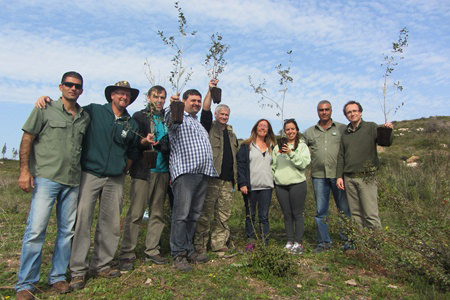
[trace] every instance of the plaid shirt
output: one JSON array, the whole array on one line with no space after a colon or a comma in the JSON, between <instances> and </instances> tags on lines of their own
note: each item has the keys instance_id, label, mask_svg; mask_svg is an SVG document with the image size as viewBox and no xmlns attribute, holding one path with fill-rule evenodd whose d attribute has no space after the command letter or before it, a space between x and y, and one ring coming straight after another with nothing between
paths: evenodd
<instances>
[{"instance_id":1,"label":"plaid shirt","mask_svg":"<svg viewBox=\"0 0 450 300\"><path fill-rule=\"evenodd\" d=\"M219 177L213 165L212 150L208 133L199 121L197 117L184 112L184 119L182 124L172 124L171 118L170 105L165 111L165 122L168 126L169 130L169 136L171 147L169 166L172 182L179 176L185 174L202 174L213 177Z\"/></svg>"}]
</instances>

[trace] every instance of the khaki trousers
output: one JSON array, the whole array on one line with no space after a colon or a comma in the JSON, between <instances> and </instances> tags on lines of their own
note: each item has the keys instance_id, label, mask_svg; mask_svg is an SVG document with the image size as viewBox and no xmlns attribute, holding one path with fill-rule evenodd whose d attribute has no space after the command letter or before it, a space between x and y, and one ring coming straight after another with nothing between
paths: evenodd
<instances>
[{"instance_id":1,"label":"khaki trousers","mask_svg":"<svg viewBox=\"0 0 450 300\"><path fill-rule=\"evenodd\" d=\"M164 204L169 184L169 172L155 172L151 174L149 181L133 178L131 179L130 194L131 203L126 217L120 255L119 256L120 259L132 259L136 257L134 250L137 244L140 227L147 205L150 207L150 215L147 227L146 242L145 240L146 247L145 254L152 256L160 254L159 249L159 241L164 228Z\"/></svg>"},{"instance_id":2,"label":"khaki trousers","mask_svg":"<svg viewBox=\"0 0 450 300\"><path fill-rule=\"evenodd\" d=\"M72 273L72 277L87 275L89 269L93 271L101 271L108 268L114 257L117 249L120 237L120 216L122 207L123 193L124 175L113 177L107 177L101 178L86 172L82 172L74 237L72 245L72 253L70 261L70 269ZM94 247L91 259L89 264L88 257L91 239L91 229L94 216L95 208L99 195L100 198L97 223L94 240Z\"/></svg>"},{"instance_id":3,"label":"khaki trousers","mask_svg":"<svg viewBox=\"0 0 450 300\"><path fill-rule=\"evenodd\" d=\"M345 186L348 202L351 214L355 221L364 228L369 228L373 229L377 228L381 228L381 221L379 217L378 202L378 197L377 182L375 178L370 182L365 181L363 178L352 178L344 175Z\"/></svg>"}]
</instances>

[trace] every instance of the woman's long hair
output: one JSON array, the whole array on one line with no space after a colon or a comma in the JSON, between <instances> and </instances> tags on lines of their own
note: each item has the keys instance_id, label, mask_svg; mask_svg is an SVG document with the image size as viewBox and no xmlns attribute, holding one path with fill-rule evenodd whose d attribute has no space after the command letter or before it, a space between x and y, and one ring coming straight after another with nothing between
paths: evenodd
<instances>
[{"instance_id":1,"label":"woman's long hair","mask_svg":"<svg viewBox=\"0 0 450 300\"><path fill-rule=\"evenodd\" d=\"M295 119L288 119L286 120L285 121L283 127L284 132L286 132L286 125L290 123L294 124L295 127L297 131L297 134L295 138L294 146L293 150L295 151L297 148L300 141L301 136L300 133L298 125Z\"/></svg>"},{"instance_id":2,"label":"woman's long hair","mask_svg":"<svg viewBox=\"0 0 450 300\"><path fill-rule=\"evenodd\" d=\"M271 125L269 121L265 119L261 119L256 122L251 131L251 136L242 143L244 143L251 149L250 145L252 142L256 142L257 134L257 128L260 122L264 121L268 123L268 132L264 140L268 148L270 154L272 151L272 147L275 143L275 136Z\"/></svg>"}]
</instances>

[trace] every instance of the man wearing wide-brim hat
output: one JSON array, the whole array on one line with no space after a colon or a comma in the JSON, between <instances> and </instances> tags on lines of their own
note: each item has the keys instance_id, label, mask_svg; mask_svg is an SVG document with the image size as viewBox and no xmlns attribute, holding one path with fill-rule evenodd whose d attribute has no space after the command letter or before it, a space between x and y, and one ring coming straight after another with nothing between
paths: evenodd
<instances>
[{"instance_id":1,"label":"man wearing wide-brim hat","mask_svg":"<svg viewBox=\"0 0 450 300\"><path fill-rule=\"evenodd\" d=\"M139 96L139 91L131 87L130 83L126 81L121 81L105 88L105 96L108 103L101 105L92 103L82 108L90 115L91 124L85 134L81 159L82 173L75 231L72 247L72 254L70 262L70 267L72 280L70 285L74 289L80 289L84 288L89 270L92 277L98 276L108 278L113 278L121 275L120 271L111 265L119 243L120 233L120 216L122 205L123 187L126 168L134 160L138 157L138 142L145 146L153 142L151 133L144 138L140 138L138 126L125 109ZM91 229L96 203L100 195L98 219L94 242L94 249L89 263L88 258L91 236Z\"/></svg>"}]
</instances>

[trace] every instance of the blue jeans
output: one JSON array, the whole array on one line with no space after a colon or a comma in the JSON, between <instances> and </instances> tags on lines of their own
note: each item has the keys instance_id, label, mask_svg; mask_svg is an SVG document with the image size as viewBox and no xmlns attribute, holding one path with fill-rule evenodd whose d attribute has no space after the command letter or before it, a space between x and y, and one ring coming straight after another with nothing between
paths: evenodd
<instances>
[{"instance_id":1,"label":"blue jeans","mask_svg":"<svg viewBox=\"0 0 450 300\"><path fill-rule=\"evenodd\" d=\"M333 194L334 199L337 207L340 212L345 214L346 216L350 217L350 212L348 203L345 191L339 190L336 185L336 178L314 178L313 176L312 181L316 202L316 206L317 212L315 219L317 226L317 233L319 246L325 243L331 243L331 239L328 232L328 215L329 211L330 189ZM341 233L341 238L346 241L346 237Z\"/></svg>"},{"instance_id":2,"label":"blue jeans","mask_svg":"<svg viewBox=\"0 0 450 300\"><path fill-rule=\"evenodd\" d=\"M18 282L15 288L17 292L21 290L35 290L35 284L39 282L42 256L42 249L46 234L47 227L53 206L57 199L56 212L58 229L52 259L52 265L48 278L48 283L53 284L57 282L66 280L66 273L71 253L71 248L72 238L74 234L79 187L72 187L58 183L48 179L42 178L36 178L34 181L35 187L32 192L32 196L31 207L23 240L20 262L20 268L18 276Z\"/></svg>"},{"instance_id":3,"label":"blue jeans","mask_svg":"<svg viewBox=\"0 0 450 300\"><path fill-rule=\"evenodd\" d=\"M255 239L255 232L254 228L256 227L255 219L256 213L256 209L258 209L259 226L262 240L265 240L265 243L268 244L269 238L270 229L269 222L269 212L272 196L272 189L263 189L265 190L250 191L247 195L243 194L245 204L246 214L245 230L248 239Z\"/></svg>"},{"instance_id":4,"label":"blue jeans","mask_svg":"<svg viewBox=\"0 0 450 300\"><path fill-rule=\"evenodd\" d=\"M178 256L190 256L194 251L193 238L195 231L196 224L202 210L207 188L208 176L201 174L184 174L176 178L177 179L173 182L174 204L173 202L171 229L170 239L171 253L174 258Z\"/></svg>"}]
</instances>

